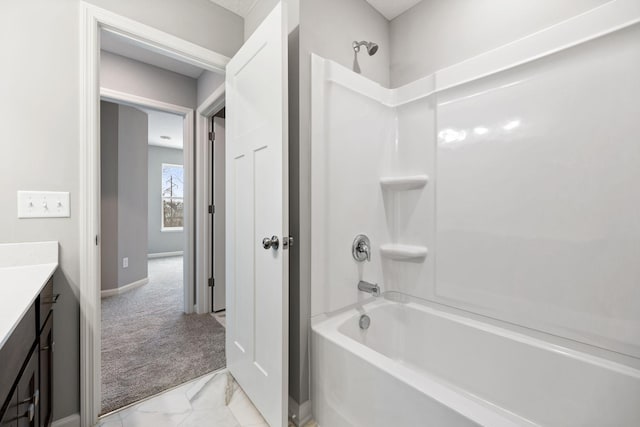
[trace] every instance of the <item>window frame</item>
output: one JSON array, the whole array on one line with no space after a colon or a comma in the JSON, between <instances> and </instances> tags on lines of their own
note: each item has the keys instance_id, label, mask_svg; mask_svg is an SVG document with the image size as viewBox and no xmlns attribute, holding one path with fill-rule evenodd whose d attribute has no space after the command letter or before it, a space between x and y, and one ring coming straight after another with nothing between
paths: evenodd
<instances>
[{"instance_id":1,"label":"window frame","mask_svg":"<svg viewBox=\"0 0 640 427\"><path fill-rule=\"evenodd\" d=\"M165 227L164 222L164 203L165 199L178 199L182 200L183 206L183 214L184 212L184 186L183 189L183 197L165 197L163 194L164 181L163 180L163 174L165 166L170 167L178 167L182 168L184 178L184 164L178 164L161 162L161 177L160 188L161 192L160 203L160 214L161 232L184 232L184 217L183 220L183 226L179 227Z\"/></svg>"}]
</instances>

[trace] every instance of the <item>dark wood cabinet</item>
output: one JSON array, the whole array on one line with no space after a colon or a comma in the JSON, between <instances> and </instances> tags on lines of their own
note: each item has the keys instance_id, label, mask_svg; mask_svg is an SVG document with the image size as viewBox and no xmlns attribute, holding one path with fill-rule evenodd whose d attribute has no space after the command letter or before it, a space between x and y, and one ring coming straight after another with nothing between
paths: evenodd
<instances>
[{"instance_id":1,"label":"dark wood cabinet","mask_svg":"<svg viewBox=\"0 0 640 427\"><path fill-rule=\"evenodd\" d=\"M52 388L53 380L52 376L54 344L53 337L53 318L52 313L50 313L40 334L40 344L39 348L40 358L40 407L39 409L40 427L47 427L51 425L52 421Z\"/></svg>"},{"instance_id":2,"label":"dark wood cabinet","mask_svg":"<svg viewBox=\"0 0 640 427\"><path fill-rule=\"evenodd\" d=\"M36 299L35 303L29 308L0 350L0 427L50 427L52 420L52 368L54 344L53 339L53 305L58 298L53 295L53 284L51 279Z\"/></svg>"},{"instance_id":3,"label":"dark wood cabinet","mask_svg":"<svg viewBox=\"0 0 640 427\"><path fill-rule=\"evenodd\" d=\"M3 415L0 419L0 427L17 427L18 414L18 410L17 389L10 396L7 400L6 404L7 406L5 411L4 409Z\"/></svg>"},{"instance_id":4,"label":"dark wood cabinet","mask_svg":"<svg viewBox=\"0 0 640 427\"><path fill-rule=\"evenodd\" d=\"M39 399L40 401L38 354L34 351L28 361L21 376L17 385L18 411L18 427L35 427L39 426ZM36 345L36 350L39 348Z\"/></svg>"}]
</instances>

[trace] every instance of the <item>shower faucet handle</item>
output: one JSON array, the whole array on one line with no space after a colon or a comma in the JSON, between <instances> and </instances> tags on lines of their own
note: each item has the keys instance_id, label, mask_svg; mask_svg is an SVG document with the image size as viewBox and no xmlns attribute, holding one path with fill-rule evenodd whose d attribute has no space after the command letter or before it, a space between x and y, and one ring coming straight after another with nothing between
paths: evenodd
<instances>
[{"instance_id":1,"label":"shower faucet handle","mask_svg":"<svg viewBox=\"0 0 640 427\"><path fill-rule=\"evenodd\" d=\"M353 242L352 247L352 255L355 260L359 262L370 261L371 259L371 252L370 239L365 235L361 234L356 236Z\"/></svg>"}]
</instances>

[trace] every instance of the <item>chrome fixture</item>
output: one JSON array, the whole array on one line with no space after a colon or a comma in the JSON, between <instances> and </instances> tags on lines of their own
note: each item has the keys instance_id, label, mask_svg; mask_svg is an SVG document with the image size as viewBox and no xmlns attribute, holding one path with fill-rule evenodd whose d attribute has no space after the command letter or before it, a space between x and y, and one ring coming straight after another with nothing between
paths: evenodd
<instances>
[{"instance_id":1,"label":"chrome fixture","mask_svg":"<svg viewBox=\"0 0 640 427\"><path fill-rule=\"evenodd\" d=\"M370 246L370 242L369 238L365 235L360 234L356 236L353 242L352 247L352 254L354 259L359 262L370 261L371 257Z\"/></svg>"},{"instance_id":2,"label":"chrome fixture","mask_svg":"<svg viewBox=\"0 0 640 427\"><path fill-rule=\"evenodd\" d=\"M278 237L274 235L271 238L265 237L262 242L263 248L268 250L272 248L276 250L279 248L279 241Z\"/></svg>"},{"instance_id":3,"label":"chrome fixture","mask_svg":"<svg viewBox=\"0 0 640 427\"><path fill-rule=\"evenodd\" d=\"M353 41L352 45L354 52L358 53L359 52L361 47L365 46L369 55L369 56L373 56L378 50L379 46L376 43L368 41Z\"/></svg>"},{"instance_id":4,"label":"chrome fixture","mask_svg":"<svg viewBox=\"0 0 640 427\"><path fill-rule=\"evenodd\" d=\"M371 321L369 316L365 314L362 314L359 320L359 328L365 330L369 328Z\"/></svg>"},{"instance_id":5,"label":"chrome fixture","mask_svg":"<svg viewBox=\"0 0 640 427\"><path fill-rule=\"evenodd\" d=\"M369 293L376 297L380 295L380 289L378 285L374 284L364 281L360 280L358 284L358 290L362 291L363 292Z\"/></svg>"},{"instance_id":6,"label":"chrome fixture","mask_svg":"<svg viewBox=\"0 0 640 427\"><path fill-rule=\"evenodd\" d=\"M354 51L353 71L357 73L361 73L361 70L358 62L357 55L360 51L360 50L363 45L366 49L369 56L373 56L377 52L379 47L376 43L368 41L355 41L351 44Z\"/></svg>"}]
</instances>

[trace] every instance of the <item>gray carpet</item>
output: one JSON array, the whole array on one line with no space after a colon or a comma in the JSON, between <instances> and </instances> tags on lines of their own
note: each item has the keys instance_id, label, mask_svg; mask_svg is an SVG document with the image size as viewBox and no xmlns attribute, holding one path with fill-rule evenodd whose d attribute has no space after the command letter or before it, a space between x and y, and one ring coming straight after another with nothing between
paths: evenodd
<instances>
[{"instance_id":1,"label":"gray carpet","mask_svg":"<svg viewBox=\"0 0 640 427\"><path fill-rule=\"evenodd\" d=\"M184 315L183 310L182 269L182 256L149 260L149 284L120 295L102 299L102 414L112 411L225 366L225 328L209 314L197 315Z\"/></svg>"}]
</instances>

